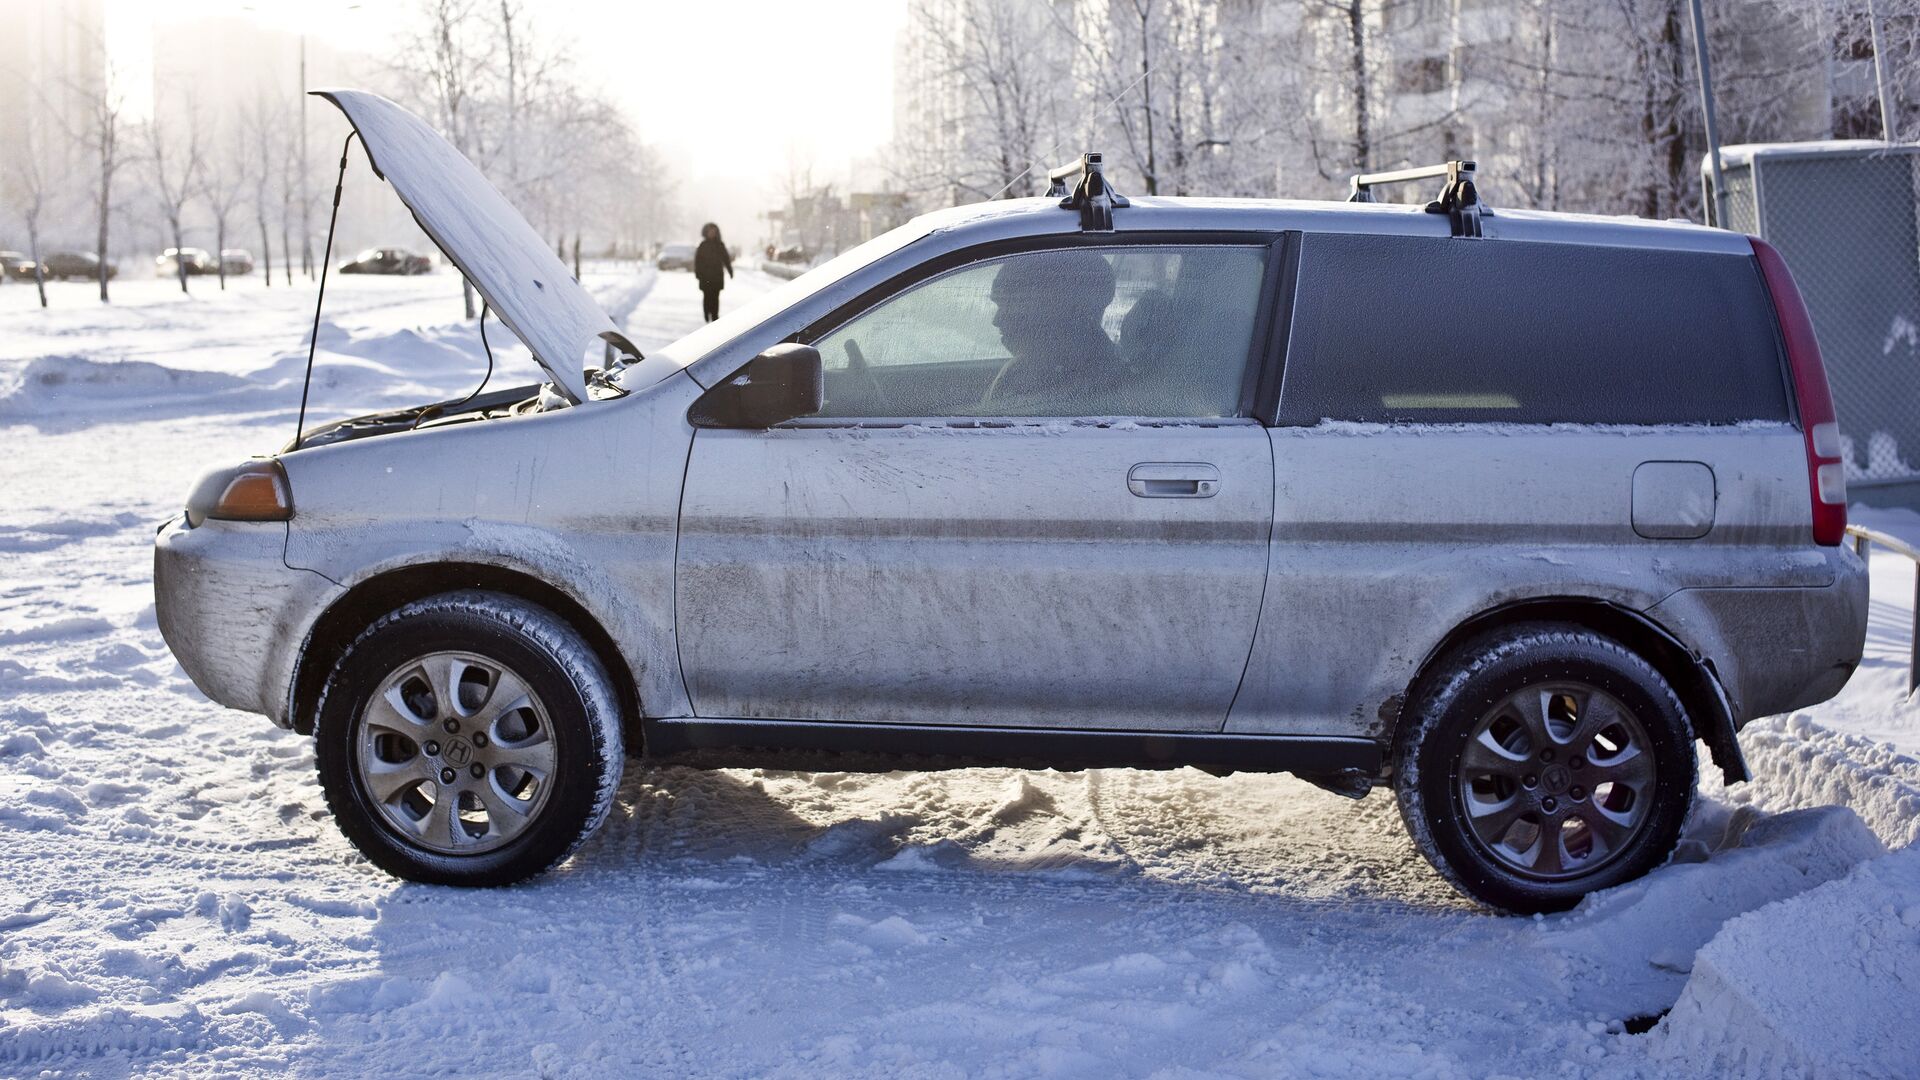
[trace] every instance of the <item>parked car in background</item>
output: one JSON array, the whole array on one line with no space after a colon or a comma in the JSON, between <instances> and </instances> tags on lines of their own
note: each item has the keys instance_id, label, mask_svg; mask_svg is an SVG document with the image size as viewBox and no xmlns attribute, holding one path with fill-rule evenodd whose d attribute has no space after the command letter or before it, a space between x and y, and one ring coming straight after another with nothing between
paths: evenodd
<instances>
[{"instance_id":1,"label":"parked car in background","mask_svg":"<svg viewBox=\"0 0 1920 1080\"><path fill-rule=\"evenodd\" d=\"M25 253L13 251L0 251L0 275L14 280L31 281L34 277L35 264L33 259Z\"/></svg>"},{"instance_id":2,"label":"parked car in background","mask_svg":"<svg viewBox=\"0 0 1920 1080\"><path fill-rule=\"evenodd\" d=\"M663 246L656 260L656 267L660 270L672 270L689 271L693 270L696 247L693 243L679 242L670 242Z\"/></svg>"},{"instance_id":3,"label":"parked car in background","mask_svg":"<svg viewBox=\"0 0 1920 1080\"><path fill-rule=\"evenodd\" d=\"M399 248L388 247L368 249L360 253L351 261L339 267L339 272L348 274L413 275L429 273L433 268L433 262L426 256Z\"/></svg>"},{"instance_id":4,"label":"parked car in background","mask_svg":"<svg viewBox=\"0 0 1920 1080\"><path fill-rule=\"evenodd\" d=\"M48 255L42 260L44 277L56 280L97 280L101 263L97 256L90 252L56 252ZM117 276L117 266L109 264L106 269L107 277L111 279Z\"/></svg>"},{"instance_id":5,"label":"parked car in background","mask_svg":"<svg viewBox=\"0 0 1920 1080\"><path fill-rule=\"evenodd\" d=\"M242 276L252 273L254 269L254 258L247 249L228 248L221 251L220 260L224 273L230 276Z\"/></svg>"},{"instance_id":6,"label":"parked car in background","mask_svg":"<svg viewBox=\"0 0 1920 1080\"><path fill-rule=\"evenodd\" d=\"M1867 624L1867 568L1846 539L1844 447L1806 305L1778 253L1760 239L1696 225L1527 211L1484 216L1464 162L1430 206L1110 196L1092 154L1067 195L958 207L918 218L664 348L588 376L582 346L632 347L536 232L458 152L398 105L364 92L330 91L403 201L543 367L548 383L316 428L278 453L210 471L156 536L157 623L183 668L211 699L311 734L326 801L343 833L379 868L421 882L496 886L535 874L573 852L609 813L628 751L702 767L862 769L975 765L1287 772L1354 799L1384 788L1424 858L1463 893L1510 912L1558 911L1667 862L1694 803L1699 742L1728 783L1746 780L1739 728L1832 698L1861 661Z\"/></svg>"},{"instance_id":7,"label":"parked car in background","mask_svg":"<svg viewBox=\"0 0 1920 1080\"><path fill-rule=\"evenodd\" d=\"M155 260L157 277L163 278L179 276L181 263L185 263L185 271L188 276L199 276L217 274L219 268L214 256L206 250L195 247L166 248Z\"/></svg>"}]
</instances>

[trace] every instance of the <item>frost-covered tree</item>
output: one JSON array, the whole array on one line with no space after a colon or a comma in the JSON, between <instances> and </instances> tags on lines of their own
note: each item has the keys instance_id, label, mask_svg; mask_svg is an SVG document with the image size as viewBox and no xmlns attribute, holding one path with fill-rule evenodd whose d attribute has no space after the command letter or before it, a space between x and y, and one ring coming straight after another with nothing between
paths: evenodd
<instances>
[{"instance_id":1,"label":"frost-covered tree","mask_svg":"<svg viewBox=\"0 0 1920 1080\"><path fill-rule=\"evenodd\" d=\"M925 84L907 89L914 102L907 107L927 110L930 121L895 164L916 188L948 189L954 197L976 200L1034 195L1044 186L1045 156L1059 145L1066 45L1045 4L1029 0L958 0L948 3L917 1L909 7L909 32L918 39L917 67L910 77Z\"/></svg>"},{"instance_id":2,"label":"frost-covered tree","mask_svg":"<svg viewBox=\"0 0 1920 1080\"><path fill-rule=\"evenodd\" d=\"M487 81L496 41L476 0L419 0L417 26L402 39L389 69L410 99L427 107L434 126L456 149L485 167L474 108L475 100ZM477 316L472 284L463 277L462 290L466 318Z\"/></svg>"},{"instance_id":3,"label":"frost-covered tree","mask_svg":"<svg viewBox=\"0 0 1920 1080\"><path fill-rule=\"evenodd\" d=\"M633 217L625 211L634 203L654 209L642 216L653 220L673 189L663 160L642 142L625 115L608 96L572 73L567 46L543 33L529 4L514 0L417 0L413 29L405 36L387 75L395 97L422 112L470 160L564 253L571 247L576 262L588 236L614 238ZM463 286L470 318L474 310L472 288Z\"/></svg>"},{"instance_id":4,"label":"frost-covered tree","mask_svg":"<svg viewBox=\"0 0 1920 1080\"><path fill-rule=\"evenodd\" d=\"M939 54L966 61L910 66L916 80L934 82L939 91L912 91L897 117L897 158L916 146L933 150L914 174L991 178L1005 159L990 109L1014 80L980 45L994 37L955 31L980 24L979 11L1046 12L1069 55L1035 77L1066 138L1063 152L1039 151L1052 164L1085 149L1104 149L1122 190L1169 193L1336 195L1350 173L1471 156L1481 163L1482 187L1497 203L1697 218L1700 210L1699 163L1706 148L1688 0L1031 0L915 0L903 58ZM1706 14L1721 132L1725 142L1880 135L1866 0L1706 0ZM1897 132L1920 135L1920 0L1877 0ZM954 201L983 197L984 183L966 182L936 191ZM945 109L916 105L930 96Z\"/></svg>"}]
</instances>

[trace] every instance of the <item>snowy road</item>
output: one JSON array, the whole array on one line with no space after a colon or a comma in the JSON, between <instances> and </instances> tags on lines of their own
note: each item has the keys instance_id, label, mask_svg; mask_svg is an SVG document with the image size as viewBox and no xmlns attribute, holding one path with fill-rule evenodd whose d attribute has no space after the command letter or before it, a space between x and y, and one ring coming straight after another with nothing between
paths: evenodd
<instances>
[{"instance_id":1,"label":"snowy road","mask_svg":"<svg viewBox=\"0 0 1920 1080\"><path fill-rule=\"evenodd\" d=\"M510 891L468 892L396 883L358 859L325 816L307 740L205 701L160 642L151 611L150 536L203 466L278 446L291 433L309 292L248 289L181 302L158 283L126 282L110 312L61 289L52 314L26 308L28 290L0 289L0 1030L0 1074L863 1075L885 1076L1670 1075L1711 1069L1742 1027L1742 962L1812 976L1856 939L1920 971L1920 763L1855 731L1920 750L1920 708L1899 703L1912 577L1891 555L1878 558L1870 661L1840 700L1800 717L1760 722L1743 739L1761 780L1707 801L1676 864L1555 919L1497 919L1468 908L1416 857L1385 792L1354 804L1287 778L1109 770L1072 774L988 770L871 776L631 768L610 823L560 872ZM472 324L459 324L457 278L343 284L330 302L314 396L319 418L468 390L485 365ZM588 283L645 349L698 323L691 276L609 268ZM1801 938L1808 910L1859 912L1821 958L1762 955L1747 941ZM723 299L734 306L776 283L744 272ZM530 377L525 356L500 349L502 386ZM1688 981L1699 950L1746 911L1704 956L1718 977ZM1633 1030L1679 1000L1674 1020L1644 1036ZM1920 519L1886 515L1880 523L1920 534Z\"/></svg>"}]
</instances>

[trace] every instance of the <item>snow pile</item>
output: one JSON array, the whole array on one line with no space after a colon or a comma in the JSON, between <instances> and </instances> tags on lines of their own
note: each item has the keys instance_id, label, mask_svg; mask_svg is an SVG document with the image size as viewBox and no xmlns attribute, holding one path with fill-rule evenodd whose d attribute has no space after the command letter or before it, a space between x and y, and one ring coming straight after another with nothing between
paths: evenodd
<instances>
[{"instance_id":1,"label":"snow pile","mask_svg":"<svg viewBox=\"0 0 1920 1080\"><path fill-rule=\"evenodd\" d=\"M145 361L103 362L69 354L38 357L19 368L0 374L0 418L32 418L52 413L95 409L104 404L145 406L188 397L215 409L225 405L219 399L247 386L246 379L218 372L177 369Z\"/></svg>"},{"instance_id":2,"label":"snow pile","mask_svg":"<svg viewBox=\"0 0 1920 1080\"><path fill-rule=\"evenodd\" d=\"M73 321L79 313L60 309L3 316L14 325L0 326L0 426L19 424L57 431L107 422L281 411L298 407L306 370L312 292L301 290L250 290L174 304L142 304L106 309L95 316L120 332ZM327 310L318 330L309 419L314 422L370 411L415 405L468 392L487 369L486 352L476 322L422 322L412 316L430 309L414 295L424 288L448 291L448 280L430 277L371 282L329 283ZM486 331L496 361L489 385L496 388L539 382L546 377L511 331L491 316ZM593 294L617 324L631 317L651 291L658 274L650 268L636 274L588 276ZM268 305L290 305L276 317ZM36 351L54 343L61 351Z\"/></svg>"},{"instance_id":3,"label":"snow pile","mask_svg":"<svg viewBox=\"0 0 1920 1080\"><path fill-rule=\"evenodd\" d=\"M1698 954L1688 985L1652 1040L1655 1057L1699 1073L1715 1072L1754 1076L1911 1077L1920 1069L1920 848L1911 847L1865 864L1844 878L1734 919Z\"/></svg>"},{"instance_id":4,"label":"snow pile","mask_svg":"<svg viewBox=\"0 0 1920 1080\"><path fill-rule=\"evenodd\" d=\"M1826 805L1849 806L1890 849L1920 842L1920 761L1886 744L1828 729L1805 713L1753 722L1741 732L1740 742L1754 779L1750 784L1712 791L1718 780L1703 776L1703 786L1717 797L1767 810Z\"/></svg>"},{"instance_id":5,"label":"snow pile","mask_svg":"<svg viewBox=\"0 0 1920 1080\"><path fill-rule=\"evenodd\" d=\"M1848 874L1858 864L1882 856L1886 850L1852 811L1834 805L1770 816L1703 803L1672 865L1645 877L1590 896L1573 913L1545 924L1543 944L1590 971L1608 971L1617 1007L1641 1014L1658 1012L1673 1000L1674 984L1692 965L1692 956L1728 919Z\"/></svg>"}]
</instances>

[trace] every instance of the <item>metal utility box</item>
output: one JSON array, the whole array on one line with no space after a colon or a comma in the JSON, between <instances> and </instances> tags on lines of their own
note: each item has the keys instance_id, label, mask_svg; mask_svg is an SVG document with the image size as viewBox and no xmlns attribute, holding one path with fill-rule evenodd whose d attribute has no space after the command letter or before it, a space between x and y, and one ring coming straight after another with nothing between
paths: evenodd
<instances>
[{"instance_id":1,"label":"metal utility box","mask_svg":"<svg viewBox=\"0 0 1920 1080\"><path fill-rule=\"evenodd\" d=\"M1851 140L1727 146L1721 152L1728 202L1726 227L1758 236L1781 250L1808 304L1826 367L1846 445L1849 487L1855 501L1920 508L1920 215L1920 146ZM1710 217L1716 208L1710 160L1702 160L1703 185Z\"/></svg>"}]
</instances>

